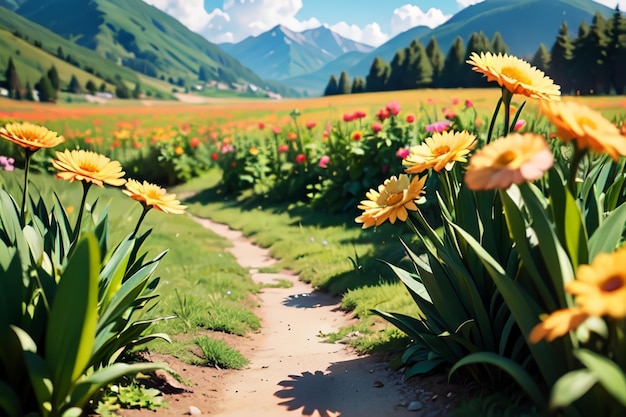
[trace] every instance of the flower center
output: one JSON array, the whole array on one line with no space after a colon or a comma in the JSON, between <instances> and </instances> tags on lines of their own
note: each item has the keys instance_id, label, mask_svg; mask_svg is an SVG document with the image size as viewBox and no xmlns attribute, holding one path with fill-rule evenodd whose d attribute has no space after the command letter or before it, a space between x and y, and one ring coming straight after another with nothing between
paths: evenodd
<instances>
[{"instance_id":1,"label":"flower center","mask_svg":"<svg viewBox=\"0 0 626 417\"><path fill-rule=\"evenodd\" d=\"M598 126L597 125L594 121L587 117L583 116L582 116L578 118L577 117L577 121L580 125L585 126L587 126L593 129L594 129Z\"/></svg>"},{"instance_id":2,"label":"flower center","mask_svg":"<svg viewBox=\"0 0 626 417\"><path fill-rule=\"evenodd\" d=\"M440 156L446 154L450 152L450 147L447 145L442 145L444 146L440 146L434 149L432 152L435 156Z\"/></svg>"},{"instance_id":3,"label":"flower center","mask_svg":"<svg viewBox=\"0 0 626 417\"><path fill-rule=\"evenodd\" d=\"M604 281L600 286L601 290L605 292L612 292L621 289L624 285L624 280L622 276L612 276Z\"/></svg>"},{"instance_id":4,"label":"flower center","mask_svg":"<svg viewBox=\"0 0 626 417\"><path fill-rule=\"evenodd\" d=\"M93 163L86 162L81 165L81 169L82 169L88 172L93 173L99 171L99 169L97 165Z\"/></svg>"},{"instance_id":5,"label":"flower center","mask_svg":"<svg viewBox=\"0 0 626 417\"><path fill-rule=\"evenodd\" d=\"M402 201L403 196L403 192L397 192L399 193L394 193L389 195L385 200L385 205L388 206L392 206L397 204L401 201Z\"/></svg>"},{"instance_id":6,"label":"flower center","mask_svg":"<svg viewBox=\"0 0 626 417\"><path fill-rule=\"evenodd\" d=\"M500 70L502 74L510 78L518 81L525 84L532 84L532 78L528 77L527 73L519 68L515 67L504 67Z\"/></svg>"},{"instance_id":7,"label":"flower center","mask_svg":"<svg viewBox=\"0 0 626 417\"><path fill-rule=\"evenodd\" d=\"M502 168L508 165L517 158L517 154L514 151L508 150L498 156L498 157L494 162L494 166L497 168Z\"/></svg>"}]
</instances>

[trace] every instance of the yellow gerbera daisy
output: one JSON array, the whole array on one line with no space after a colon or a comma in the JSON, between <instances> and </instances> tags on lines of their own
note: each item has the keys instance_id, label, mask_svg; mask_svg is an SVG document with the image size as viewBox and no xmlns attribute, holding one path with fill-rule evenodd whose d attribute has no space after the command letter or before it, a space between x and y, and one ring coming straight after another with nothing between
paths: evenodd
<instances>
[{"instance_id":1,"label":"yellow gerbera daisy","mask_svg":"<svg viewBox=\"0 0 626 417\"><path fill-rule=\"evenodd\" d=\"M451 170L455 162L467 162L466 157L476 144L475 140L476 136L465 131L461 132L450 132L435 133L421 144L416 146L411 147L409 155L402 162L403 165L407 165L406 172L411 174L420 173L431 168L438 172L445 168L447 171Z\"/></svg>"},{"instance_id":2,"label":"yellow gerbera daisy","mask_svg":"<svg viewBox=\"0 0 626 417\"><path fill-rule=\"evenodd\" d=\"M52 161L53 167L59 171L56 175L57 178L68 180L71 182L75 180L88 182L103 187L104 183L114 186L122 186L126 181L123 177L125 173L122 169L119 161L111 161L109 158L95 152L82 150L66 150L63 152L56 152L57 160Z\"/></svg>"},{"instance_id":3,"label":"yellow gerbera daisy","mask_svg":"<svg viewBox=\"0 0 626 417\"><path fill-rule=\"evenodd\" d=\"M182 214L187 206L181 205L175 194L167 194L166 190L159 186L143 181L143 183L133 179L129 179L125 184L126 190L122 190L122 192L135 200L140 202L146 207L152 207L165 213L178 214Z\"/></svg>"},{"instance_id":4,"label":"yellow gerbera daisy","mask_svg":"<svg viewBox=\"0 0 626 417\"><path fill-rule=\"evenodd\" d=\"M527 62L516 57L506 54L501 54L495 55L489 52L477 54L473 51L466 63L473 65L472 69L486 76L488 82L495 81L501 86L513 94L519 94L534 98L549 100L560 100L560 86L556 85L544 72L532 66Z\"/></svg>"},{"instance_id":5,"label":"yellow gerbera daisy","mask_svg":"<svg viewBox=\"0 0 626 417\"><path fill-rule=\"evenodd\" d=\"M620 155L626 157L626 139L617 127L598 112L582 104L571 101L564 101L559 103L549 102L541 102L542 113L546 115L557 128L557 133L561 140L566 141L574 140L578 149L590 149L595 151L607 153L616 161Z\"/></svg>"},{"instance_id":6,"label":"yellow gerbera daisy","mask_svg":"<svg viewBox=\"0 0 626 417\"><path fill-rule=\"evenodd\" d=\"M597 255L589 265L580 265L577 270L576 279L567 283L564 288L575 297L576 303L582 311L590 315L600 317L605 315L615 318L626 318L626 268L626 245L616 251L611 253L604 253Z\"/></svg>"},{"instance_id":7,"label":"yellow gerbera daisy","mask_svg":"<svg viewBox=\"0 0 626 417\"><path fill-rule=\"evenodd\" d=\"M590 316L577 307L573 307L557 310L555 311L539 324L535 326L529 336L529 341L532 343L537 343L542 340L552 341L557 338L565 335L572 330L575 330Z\"/></svg>"},{"instance_id":8,"label":"yellow gerbera daisy","mask_svg":"<svg viewBox=\"0 0 626 417\"><path fill-rule=\"evenodd\" d=\"M24 123L9 123L0 129L0 137L8 140L32 152L42 148L52 148L65 141L65 137L58 135L57 132L51 131L45 127L26 122Z\"/></svg>"},{"instance_id":9,"label":"yellow gerbera daisy","mask_svg":"<svg viewBox=\"0 0 626 417\"><path fill-rule=\"evenodd\" d=\"M426 175L419 179L416 175L411 181L405 173L398 176L400 177L393 176L378 187L378 191L371 189L366 194L367 200L361 201L358 207L365 212L354 220L358 223L363 223L363 229L373 226L379 226L388 219L393 224L398 219L405 222L409 214L407 210L417 210L416 201L420 199L424 193L424 186L426 179Z\"/></svg>"},{"instance_id":10,"label":"yellow gerbera daisy","mask_svg":"<svg viewBox=\"0 0 626 417\"><path fill-rule=\"evenodd\" d=\"M541 177L553 164L553 155L545 139L540 135L532 133L514 133L494 141L480 149L471 157L465 177L465 182L469 189L476 190L484 190L498 188L507 188L511 185L535 180Z\"/></svg>"}]
</instances>

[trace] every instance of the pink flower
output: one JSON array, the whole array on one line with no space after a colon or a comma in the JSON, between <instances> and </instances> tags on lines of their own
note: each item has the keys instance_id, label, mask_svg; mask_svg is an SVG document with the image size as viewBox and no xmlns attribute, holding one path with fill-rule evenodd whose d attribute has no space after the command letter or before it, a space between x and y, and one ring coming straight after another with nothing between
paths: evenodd
<instances>
[{"instance_id":1,"label":"pink flower","mask_svg":"<svg viewBox=\"0 0 626 417\"><path fill-rule=\"evenodd\" d=\"M321 157L319 161L318 166L322 168L327 168L327 164L329 163L330 159L330 157L326 155L325 155Z\"/></svg>"},{"instance_id":2,"label":"pink flower","mask_svg":"<svg viewBox=\"0 0 626 417\"><path fill-rule=\"evenodd\" d=\"M445 121L438 121L426 126L425 130L430 133L440 133L446 131L451 124L452 123L448 120L443 120Z\"/></svg>"},{"instance_id":3,"label":"pink flower","mask_svg":"<svg viewBox=\"0 0 626 417\"><path fill-rule=\"evenodd\" d=\"M285 144L280 144L277 149L279 153L284 153L288 152L289 148L289 146Z\"/></svg>"},{"instance_id":4,"label":"pink flower","mask_svg":"<svg viewBox=\"0 0 626 417\"><path fill-rule=\"evenodd\" d=\"M382 130L382 126L381 124L377 122L373 122L371 126L371 128L374 133L378 133L379 132Z\"/></svg>"},{"instance_id":5,"label":"pink flower","mask_svg":"<svg viewBox=\"0 0 626 417\"><path fill-rule=\"evenodd\" d=\"M328 138L329 134L329 132L328 131L324 131L322 135L323 140L326 140Z\"/></svg>"},{"instance_id":6,"label":"pink flower","mask_svg":"<svg viewBox=\"0 0 626 417\"><path fill-rule=\"evenodd\" d=\"M466 109L474 107L474 105L472 101L468 99L466 99L465 102L465 107Z\"/></svg>"},{"instance_id":7,"label":"pink flower","mask_svg":"<svg viewBox=\"0 0 626 417\"><path fill-rule=\"evenodd\" d=\"M387 102L386 109L390 114L395 116L399 114L401 107L399 103L399 102L394 100L388 103Z\"/></svg>"},{"instance_id":8,"label":"pink flower","mask_svg":"<svg viewBox=\"0 0 626 417\"><path fill-rule=\"evenodd\" d=\"M366 113L362 111L355 111L353 115L355 119L362 119L366 117Z\"/></svg>"},{"instance_id":9,"label":"pink flower","mask_svg":"<svg viewBox=\"0 0 626 417\"><path fill-rule=\"evenodd\" d=\"M455 109L445 108L443 110L443 114L445 118L449 120L453 120L457 116L455 111L453 110Z\"/></svg>"},{"instance_id":10,"label":"pink flower","mask_svg":"<svg viewBox=\"0 0 626 417\"><path fill-rule=\"evenodd\" d=\"M406 147L402 148L399 148L396 153L396 156L402 159L406 159L410 153L410 148Z\"/></svg>"},{"instance_id":11,"label":"pink flower","mask_svg":"<svg viewBox=\"0 0 626 417\"><path fill-rule=\"evenodd\" d=\"M295 159L296 163L301 164L303 164L306 160L306 155L302 154L298 154Z\"/></svg>"},{"instance_id":12,"label":"pink flower","mask_svg":"<svg viewBox=\"0 0 626 417\"><path fill-rule=\"evenodd\" d=\"M265 124L263 122L259 122L258 125L259 130L263 130L265 128Z\"/></svg>"},{"instance_id":13,"label":"pink flower","mask_svg":"<svg viewBox=\"0 0 626 417\"><path fill-rule=\"evenodd\" d=\"M454 106L458 105L459 101L458 98L452 98L451 102Z\"/></svg>"},{"instance_id":14,"label":"pink flower","mask_svg":"<svg viewBox=\"0 0 626 417\"><path fill-rule=\"evenodd\" d=\"M381 122L388 118L390 114L389 115L389 111L385 108L386 109L382 109L377 112L376 117Z\"/></svg>"},{"instance_id":15,"label":"pink flower","mask_svg":"<svg viewBox=\"0 0 626 417\"><path fill-rule=\"evenodd\" d=\"M514 126L514 131L518 131L519 130L526 124L525 120L521 119L520 119L518 120L517 120Z\"/></svg>"},{"instance_id":16,"label":"pink flower","mask_svg":"<svg viewBox=\"0 0 626 417\"><path fill-rule=\"evenodd\" d=\"M224 144L221 148L221 153L224 154L229 153L234 151L234 149L232 145L228 144Z\"/></svg>"},{"instance_id":17,"label":"pink flower","mask_svg":"<svg viewBox=\"0 0 626 417\"><path fill-rule=\"evenodd\" d=\"M272 129L273 133L276 135L282 134L281 133L281 128L277 126L273 126Z\"/></svg>"},{"instance_id":18,"label":"pink flower","mask_svg":"<svg viewBox=\"0 0 626 417\"><path fill-rule=\"evenodd\" d=\"M317 122L315 121L307 121L305 124L306 128L310 130L314 128L317 124Z\"/></svg>"},{"instance_id":19,"label":"pink flower","mask_svg":"<svg viewBox=\"0 0 626 417\"><path fill-rule=\"evenodd\" d=\"M343 121L346 122L351 122L355 120L354 114L346 113L343 116Z\"/></svg>"},{"instance_id":20,"label":"pink flower","mask_svg":"<svg viewBox=\"0 0 626 417\"><path fill-rule=\"evenodd\" d=\"M415 120L415 116L412 114L408 114L406 117L406 121L409 123L413 123Z\"/></svg>"}]
</instances>

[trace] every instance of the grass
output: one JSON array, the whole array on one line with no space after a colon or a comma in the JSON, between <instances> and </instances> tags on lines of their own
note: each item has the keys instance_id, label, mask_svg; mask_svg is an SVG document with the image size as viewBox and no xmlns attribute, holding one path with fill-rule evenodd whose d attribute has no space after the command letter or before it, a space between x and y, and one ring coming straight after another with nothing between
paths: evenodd
<instances>
[{"instance_id":1,"label":"grass","mask_svg":"<svg viewBox=\"0 0 626 417\"><path fill-rule=\"evenodd\" d=\"M194 341L202 350L204 357L205 364L209 366L220 368L241 369L249 363L247 359L242 356L239 352L232 348L225 342L221 340L217 340L206 336L201 336L194 340Z\"/></svg>"}]
</instances>

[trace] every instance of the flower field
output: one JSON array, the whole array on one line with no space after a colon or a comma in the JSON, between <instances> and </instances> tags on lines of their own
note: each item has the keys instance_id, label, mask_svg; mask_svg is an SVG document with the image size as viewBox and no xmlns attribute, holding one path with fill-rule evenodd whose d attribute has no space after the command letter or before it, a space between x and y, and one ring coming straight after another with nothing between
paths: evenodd
<instances>
[{"instance_id":1,"label":"flower field","mask_svg":"<svg viewBox=\"0 0 626 417\"><path fill-rule=\"evenodd\" d=\"M103 342L117 330L138 338L167 338L157 334L141 335L148 325L129 318L153 298L156 287L148 270L161 259L147 261L136 253L146 237L138 231L149 209L181 215L185 207L162 187L183 184L214 168L221 170L220 194L236 201L283 203L325 213L350 213L356 221L346 226L387 232L406 223L414 239L396 242L404 252L403 266L388 262L389 270L404 284L421 314L414 316L372 308L373 312L403 331L412 340L401 357L409 378L451 366L450 375L464 371L469 379L489 389L516 387L536 412L569 415L622 416L626 409L626 276L622 268L626 207L626 99L619 97L562 98L557 84L520 59L485 54L471 56L471 67L501 88L477 90L428 90L348 95L293 101L222 101L198 105L138 102L133 106L87 107L34 105L0 101L0 151L5 169L24 168L23 196L3 195L3 223L12 225L2 236L8 253L2 265L4 276L17 269L28 279L11 282L11 288L19 288L29 309L7 320L0 314L0 330L11 335L13 343L0 359L23 353L33 387L21 380L0 380L0 389L19 384L51 415L75 412L97 388L92 377L102 371L118 376L143 367L116 363L118 351L136 343ZM124 194L141 203L143 211L134 230L110 253L105 246L106 219L90 218L96 232L81 233L81 222L90 186L125 186ZM28 175L32 170L54 173L58 178L82 183L84 194L76 224L70 226L66 212L28 196ZM70 312L57 306L48 312L45 304L56 296L63 299L84 290L90 295L81 306L85 315L65 341L24 328L37 318L42 326L57 326ZM92 271L86 284L71 276L80 265ZM128 285L128 299L116 300L115 290ZM61 394L43 385L50 377ZM52 376L40 373L42 362L51 369ZM76 361L62 354L66 348L75 354ZM94 342L102 351L90 357ZM20 404L9 393L5 403ZM114 318L126 318L119 329ZM86 340L96 331L96 342ZM32 255L19 257L20 250Z\"/></svg>"}]
</instances>

